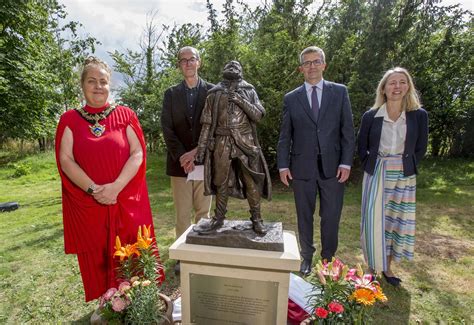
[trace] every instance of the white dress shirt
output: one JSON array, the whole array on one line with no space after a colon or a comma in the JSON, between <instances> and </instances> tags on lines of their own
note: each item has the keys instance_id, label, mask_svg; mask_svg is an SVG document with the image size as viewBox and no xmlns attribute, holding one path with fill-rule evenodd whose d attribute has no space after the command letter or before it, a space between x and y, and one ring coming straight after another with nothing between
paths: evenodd
<instances>
[{"instance_id":1,"label":"white dress shirt","mask_svg":"<svg viewBox=\"0 0 474 325\"><path fill-rule=\"evenodd\" d=\"M380 142L378 151L387 154L397 155L398 154L403 154L405 146L406 133L407 129L406 122L406 114L403 110L399 118L395 121L391 120L389 116L386 107L386 103L380 107L380 108L375 117L383 117L383 122Z\"/></svg>"}]
</instances>

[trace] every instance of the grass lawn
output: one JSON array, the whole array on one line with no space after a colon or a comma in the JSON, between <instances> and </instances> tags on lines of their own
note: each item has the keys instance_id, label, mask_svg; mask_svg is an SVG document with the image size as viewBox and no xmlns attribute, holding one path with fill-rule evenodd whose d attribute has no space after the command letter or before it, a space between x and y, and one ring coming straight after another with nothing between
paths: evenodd
<instances>
[{"instance_id":1,"label":"grass lawn","mask_svg":"<svg viewBox=\"0 0 474 325\"><path fill-rule=\"evenodd\" d=\"M97 306L97 302L85 303L76 257L63 253L63 239L60 183L53 154L49 153L20 157L0 151L0 202L17 201L21 207L17 211L0 213L0 323L14 324L21 323L87 323L91 313ZM422 164L418 178L417 205L417 233L414 263L403 262L395 265L394 270L403 280L403 285L396 289L381 281L389 302L374 313L375 324L440 323L474 323L474 235L474 160L451 159L447 160L426 159ZM168 179L164 174L164 154L150 154L148 165L148 183L158 242L167 275L166 287L171 290L179 284L173 273L174 262L168 260L168 247L174 242L174 211ZM349 184L347 188L341 224L338 255L348 264L363 263L362 253L359 247L360 198L361 192L360 185ZM285 229L296 231L296 217L292 193L279 184L274 184L273 202L263 202L262 211L265 221L282 221ZM229 218L248 219L247 204L231 198L229 205ZM315 243L319 243L319 226L315 225Z\"/></svg>"}]
</instances>

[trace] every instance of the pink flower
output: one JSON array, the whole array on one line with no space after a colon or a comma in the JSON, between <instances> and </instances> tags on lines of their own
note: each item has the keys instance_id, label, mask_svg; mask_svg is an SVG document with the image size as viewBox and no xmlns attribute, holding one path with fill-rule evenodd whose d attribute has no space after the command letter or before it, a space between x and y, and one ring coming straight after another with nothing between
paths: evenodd
<instances>
[{"instance_id":1,"label":"pink flower","mask_svg":"<svg viewBox=\"0 0 474 325\"><path fill-rule=\"evenodd\" d=\"M103 296L105 300L105 301L109 301L114 295L117 291L117 289L115 288L111 288L109 289L108 289L106 293Z\"/></svg>"},{"instance_id":2,"label":"pink flower","mask_svg":"<svg viewBox=\"0 0 474 325\"><path fill-rule=\"evenodd\" d=\"M321 271L317 271L317 273L320 283L324 285L326 284L326 280L323 272Z\"/></svg>"},{"instance_id":3,"label":"pink flower","mask_svg":"<svg viewBox=\"0 0 474 325\"><path fill-rule=\"evenodd\" d=\"M318 317L323 319L327 318L327 317L329 313L329 311L321 307L318 307L315 312L316 316L318 316Z\"/></svg>"},{"instance_id":4,"label":"pink flower","mask_svg":"<svg viewBox=\"0 0 474 325\"><path fill-rule=\"evenodd\" d=\"M100 309L104 307L105 305L106 299L105 301L104 295L100 297L99 300L99 307Z\"/></svg>"},{"instance_id":5,"label":"pink flower","mask_svg":"<svg viewBox=\"0 0 474 325\"><path fill-rule=\"evenodd\" d=\"M122 293L124 293L130 289L131 287L130 283L126 281L125 281L121 283L120 284L118 290Z\"/></svg>"},{"instance_id":6,"label":"pink flower","mask_svg":"<svg viewBox=\"0 0 474 325\"><path fill-rule=\"evenodd\" d=\"M349 269L346 275L345 280L348 281L354 281L358 278L356 274L357 274L357 269L353 268L351 269Z\"/></svg>"},{"instance_id":7,"label":"pink flower","mask_svg":"<svg viewBox=\"0 0 474 325\"><path fill-rule=\"evenodd\" d=\"M356 289L362 288L366 288L371 290L374 291L374 287L373 278L372 274L365 274L361 277L356 277L354 281L354 285Z\"/></svg>"},{"instance_id":8,"label":"pink flower","mask_svg":"<svg viewBox=\"0 0 474 325\"><path fill-rule=\"evenodd\" d=\"M345 310L344 309L343 305L335 301L334 301L330 303L329 302L328 309L332 312L333 312L337 314L341 313Z\"/></svg>"},{"instance_id":9,"label":"pink flower","mask_svg":"<svg viewBox=\"0 0 474 325\"><path fill-rule=\"evenodd\" d=\"M127 301L120 297L117 297L113 299L112 304L112 309L117 312L120 312L124 310L128 305Z\"/></svg>"},{"instance_id":10,"label":"pink flower","mask_svg":"<svg viewBox=\"0 0 474 325\"><path fill-rule=\"evenodd\" d=\"M327 261L323 262L322 265L322 271L325 276L330 276L334 281L338 281L342 274L343 269L344 265L341 260L337 259L333 259L333 261L328 263Z\"/></svg>"}]
</instances>

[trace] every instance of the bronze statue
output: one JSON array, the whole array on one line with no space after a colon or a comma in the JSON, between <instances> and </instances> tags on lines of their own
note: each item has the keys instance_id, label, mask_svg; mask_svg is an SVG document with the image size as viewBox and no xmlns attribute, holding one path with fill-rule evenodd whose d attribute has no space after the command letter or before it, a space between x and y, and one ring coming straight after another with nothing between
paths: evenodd
<instances>
[{"instance_id":1,"label":"bronze statue","mask_svg":"<svg viewBox=\"0 0 474 325\"><path fill-rule=\"evenodd\" d=\"M208 95L201 119L202 128L199 140L196 158L196 162L204 162L205 195L216 194L216 205L215 214L205 229L200 229L198 233L210 233L221 227L224 223L229 196L248 200L253 230L259 234L266 234L260 210L260 203L261 197L271 200L271 181L267 165L257 138L256 125L264 115L265 111L258 98L256 91L252 85L243 80L242 67L238 61L230 61L224 66L223 75L224 80L208 91Z\"/></svg>"}]
</instances>

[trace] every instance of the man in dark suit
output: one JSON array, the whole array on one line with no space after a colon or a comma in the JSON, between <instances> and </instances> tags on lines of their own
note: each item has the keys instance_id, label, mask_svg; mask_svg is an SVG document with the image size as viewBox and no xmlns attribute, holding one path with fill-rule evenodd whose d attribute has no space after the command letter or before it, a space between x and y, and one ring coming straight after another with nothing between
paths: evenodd
<instances>
[{"instance_id":1,"label":"man in dark suit","mask_svg":"<svg viewBox=\"0 0 474 325\"><path fill-rule=\"evenodd\" d=\"M321 258L330 261L336 252L338 243L338 231L343 202L344 183L349 177L355 146L355 139L350 101L347 88L343 85L323 80L323 72L326 66L324 51L312 45L301 52L299 70L303 73L305 81L303 85L285 95L280 136L277 150L280 179L287 187L292 180L297 215L299 239L302 258L300 272L304 275L310 274L313 255L315 251L313 243L313 225L317 194L319 193L320 201L319 211L321 232Z\"/></svg>"},{"instance_id":2,"label":"man in dark suit","mask_svg":"<svg viewBox=\"0 0 474 325\"><path fill-rule=\"evenodd\" d=\"M184 78L182 82L166 90L164 97L161 121L164 138L167 148L167 161L166 172L171 178L171 184L176 215L176 237L180 237L191 224L192 211L194 210L194 222L196 223L202 218L208 218L212 197L204 195L204 184L202 173L197 173L203 166L195 166L194 160L201 129L200 119L207 95L207 91L215 85L206 82L197 75L201 63L199 53L195 48L187 46L180 49L178 53L178 64ZM179 274L179 261L174 270Z\"/></svg>"}]
</instances>

